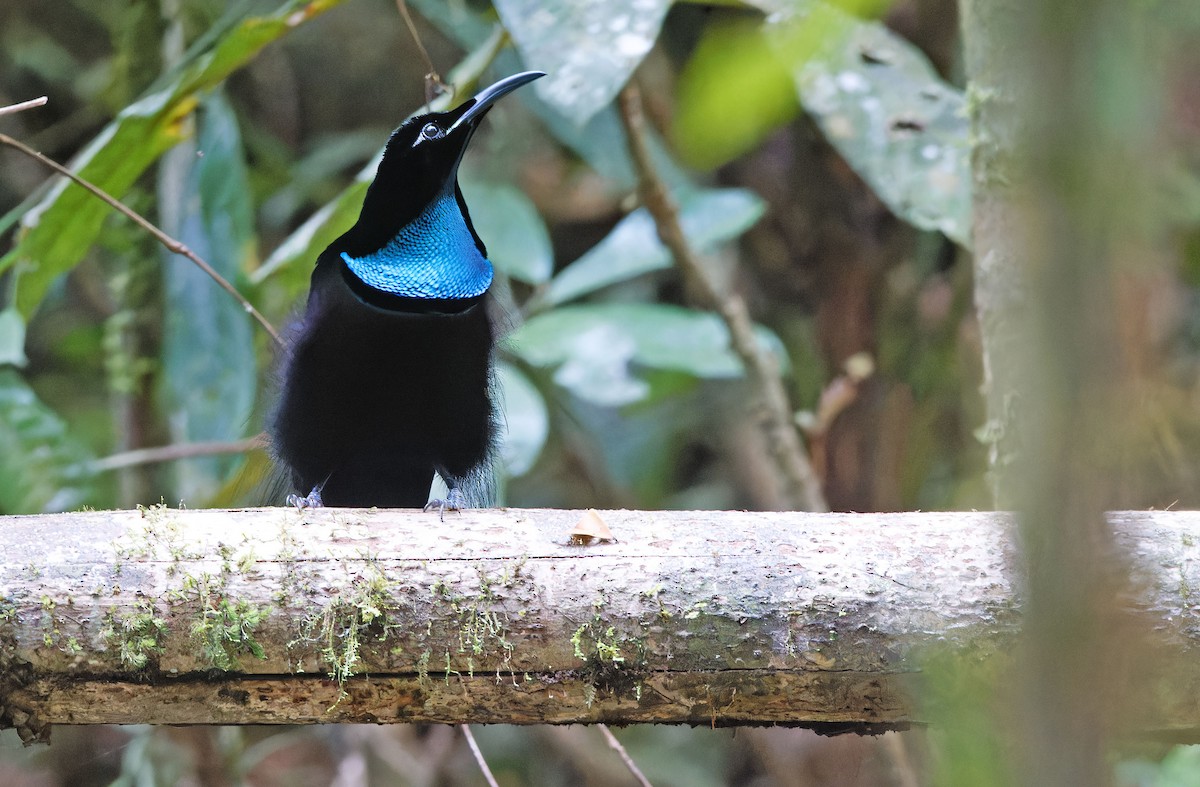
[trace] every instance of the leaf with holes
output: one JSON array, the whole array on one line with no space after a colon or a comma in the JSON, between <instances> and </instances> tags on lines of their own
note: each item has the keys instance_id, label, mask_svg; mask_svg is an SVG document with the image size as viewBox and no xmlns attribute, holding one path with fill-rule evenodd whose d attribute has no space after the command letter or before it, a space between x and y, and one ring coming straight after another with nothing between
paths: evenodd
<instances>
[{"instance_id":1,"label":"leaf with holes","mask_svg":"<svg viewBox=\"0 0 1200 787\"><path fill-rule=\"evenodd\" d=\"M780 57L790 56L792 72L803 107L816 119L827 139L897 216L920 228L940 231L963 246L970 246L971 196L969 127L963 94L940 79L922 52L881 24L851 16L829 3L809 0L792 4L794 12L769 16L768 30Z\"/></svg>"}]
</instances>

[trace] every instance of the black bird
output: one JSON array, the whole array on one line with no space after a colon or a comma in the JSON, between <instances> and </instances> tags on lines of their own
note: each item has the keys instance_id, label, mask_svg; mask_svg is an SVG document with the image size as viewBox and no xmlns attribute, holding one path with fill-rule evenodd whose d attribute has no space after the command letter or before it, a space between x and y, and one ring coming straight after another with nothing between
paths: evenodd
<instances>
[{"instance_id":1,"label":"black bird","mask_svg":"<svg viewBox=\"0 0 1200 787\"><path fill-rule=\"evenodd\" d=\"M485 301L494 273L484 245L474 229L457 181L458 166L468 143L494 101L545 74L533 71L515 74L492 85L452 111L413 116L392 133L356 224L318 256L304 316L293 329L282 372L280 397L270 422L274 454L290 473L296 505L426 507L435 470L451 489L448 499L430 504L455 509L468 498L463 489L486 478L495 429L492 383L493 330Z\"/></svg>"}]
</instances>

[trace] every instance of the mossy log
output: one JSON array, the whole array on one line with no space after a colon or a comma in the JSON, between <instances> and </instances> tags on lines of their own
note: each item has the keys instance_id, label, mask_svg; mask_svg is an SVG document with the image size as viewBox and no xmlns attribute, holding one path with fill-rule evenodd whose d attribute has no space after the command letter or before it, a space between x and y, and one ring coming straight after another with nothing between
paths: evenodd
<instances>
[{"instance_id":1,"label":"mossy log","mask_svg":"<svg viewBox=\"0 0 1200 787\"><path fill-rule=\"evenodd\" d=\"M914 701L914 681L930 653L967 653L972 662L1011 652L1019 624L1010 518L984 513L841 514L605 511L598 514L618 540L577 545L570 535L584 511L494 509L445 514L354 509L198 511L155 509L0 518L0 722L36 739L53 723L239 724L377 722L784 724L873 731L929 722L928 711ZM1141 579L1129 602L1147 619L1157 648L1184 655L1199 643L1200 513L1112 514L1121 543ZM1200 664L1188 657L1155 685L1157 728L1176 731L1200 728Z\"/></svg>"}]
</instances>

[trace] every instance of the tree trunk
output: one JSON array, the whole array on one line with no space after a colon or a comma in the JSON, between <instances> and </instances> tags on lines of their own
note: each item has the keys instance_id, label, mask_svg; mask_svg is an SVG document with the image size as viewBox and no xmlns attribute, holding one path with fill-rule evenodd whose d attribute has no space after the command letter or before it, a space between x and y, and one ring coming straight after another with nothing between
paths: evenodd
<instances>
[{"instance_id":1,"label":"tree trunk","mask_svg":"<svg viewBox=\"0 0 1200 787\"><path fill-rule=\"evenodd\" d=\"M1117 276L1153 259L1153 228L1144 211L1156 190L1155 137L1158 85L1147 33L1152 11L1119 0L1025 3L1014 0L967 0L962 7L964 49L972 97L974 150L976 293L983 338L989 438L998 506L1017 510L1026 569L1024 659L1009 718L1018 784L1105 784L1111 780L1110 740L1125 732L1126 706L1141 699L1111 675L1135 655L1122 616L1122 598L1129 593L1125 560L1104 517L1129 468L1146 461L1131 449L1147 396L1132 377L1129 355L1145 351L1120 339Z\"/></svg>"}]
</instances>

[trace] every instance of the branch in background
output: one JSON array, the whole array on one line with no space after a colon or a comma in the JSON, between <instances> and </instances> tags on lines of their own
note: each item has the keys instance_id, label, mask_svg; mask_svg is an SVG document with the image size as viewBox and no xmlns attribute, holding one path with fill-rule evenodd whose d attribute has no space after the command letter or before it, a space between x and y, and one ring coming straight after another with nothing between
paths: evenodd
<instances>
[{"instance_id":1,"label":"branch in background","mask_svg":"<svg viewBox=\"0 0 1200 787\"><path fill-rule=\"evenodd\" d=\"M461 724L460 728L475 759L485 779L490 787L498 787L498 784L480 750L468 724Z\"/></svg>"},{"instance_id":2,"label":"branch in background","mask_svg":"<svg viewBox=\"0 0 1200 787\"><path fill-rule=\"evenodd\" d=\"M235 441L220 441L185 443L152 448L144 448L117 453L91 462L89 467L92 472L99 473L148 464L160 463L196 457L237 454L263 449L267 445L265 434L260 434L253 437Z\"/></svg>"},{"instance_id":3,"label":"branch in background","mask_svg":"<svg viewBox=\"0 0 1200 787\"><path fill-rule=\"evenodd\" d=\"M838 416L857 401L863 384L874 374L875 368L874 360L869 353L860 352L848 357L843 365L844 372L829 382L821 392L816 410L797 413L794 421L800 427L811 450L814 471L822 484L827 478L826 456L829 432Z\"/></svg>"},{"instance_id":4,"label":"branch in background","mask_svg":"<svg viewBox=\"0 0 1200 787\"><path fill-rule=\"evenodd\" d=\"M240 303L244 310L252 316L267 332L278 345L283 346L282 338L266 318L226 279L184 244L168 235L151 222L97 186L87 181L60 164L41 153L6 135L0 133L0 143L12 147L44 164L85 189L142 227L171 252L184 256L196 265Z\"/></svg>"},{"instance_id":5,"label":"branch in background","mask_svg":"<svg viewBox=\"0 0 1200 787\"><path fill-rule=\"evenodd\" d=\"M775 359L759 345L743 300L737 295L720 293L685 238L678 220L678 207L658 175L646 142L640 92L632 83L624 88L619 97L620 113L627 135L629 149L638 177L640 199L654 220L660 240L672 253L676 266L690 287L700 294L724 321L729 331L732 347L742 361L764 411L763 426L771 454L784 481L791 502L810 511L828 511L819 480L804 450L793 422L792 410Z\"/></svg>"},{"instance_id":6,"label":"branch in background","mask_svg":"<svg viewBox=\"0 0 1200 787\"><path fill-rule=\"evenodd\" d=\"M0 116L11 114L42 106L48 103L48 99L45 95L34 99L2 107L0 107Z\"/></svg>"},{"instance_id":7,"label":"branch in background","mask_svg":"<svg viewBox=\"0 0 1200 787\"><path fill-rule=\"evenodd\" d=\"M606 724L601 723L597 725L604 736L609 746L616 751L626 766L642 787L652 787L651 784Z\"/></svg>"}]
</instances>

